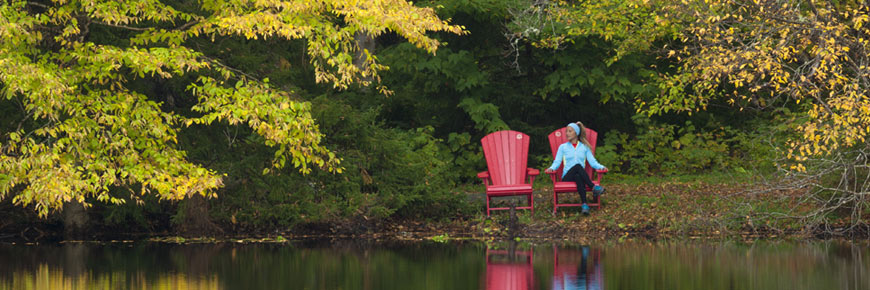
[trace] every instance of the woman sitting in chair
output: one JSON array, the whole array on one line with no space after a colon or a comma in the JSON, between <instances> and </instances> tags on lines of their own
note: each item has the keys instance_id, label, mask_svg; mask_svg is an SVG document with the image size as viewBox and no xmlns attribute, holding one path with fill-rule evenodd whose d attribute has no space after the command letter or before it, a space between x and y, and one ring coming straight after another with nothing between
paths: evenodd
<instances>
[{"instance_id":1,"label":"woman sitting in chair","mask_svg":"<svg viewBox=\"0 0 870 290\"><path fill-rule=\"evenodd\" d=\"M604 189L600 186L594 184L585 169L586 160L595 170L606 170L606 167L598 163L594 157L587 139L584 125L579 121L576 123L568 123L566 130L566 134L567 142L559 146L555 159L550 167L544 171L547 173L551 173L558 169L560 164L564 164L561 181L575 181L582 203L582 213L588 215L589 213L589 207L587 204L586 187L593 188L593 194L595 198L604 193Z\"/></svg>"}]
</instances>

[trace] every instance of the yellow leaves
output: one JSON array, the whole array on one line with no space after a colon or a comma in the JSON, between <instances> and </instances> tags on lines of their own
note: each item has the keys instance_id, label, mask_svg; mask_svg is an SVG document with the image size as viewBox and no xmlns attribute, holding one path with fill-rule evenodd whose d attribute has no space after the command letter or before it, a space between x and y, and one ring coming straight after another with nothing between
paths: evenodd
<instances>
[{"instance_id":1,"label":"yellow leaves","mask_svg":"<svg viewBox=\"0 0 870 290\"><path fill-rule=\"evenodd\" d=\"M465 34L464 29L460 26L450 25L436 16L433 9L417 7L403 0L380 0L374 1L333 0L325 1L255 1L250 7L231 5L227 3L217 4L212 8L217 14L198 28L204 32L224 34L237 34L249 39L256 39L276 36L287 39L308 38L308 52L315 70L315 79L319 82L331 82L337 88L345 88L356 81L365 85L372 81L379 81L378 72L387 68L378 63L376 58L368 56L364 60L365 64L359 67L353 64L353 55L359 53L355 38L355 34L368 34L372 37L377 37L387 31L392 30L417 46L434 54L440 42L430 37L426 33L442 31L458 34ZM334 13L342 17L342 23L336 23L325 17Z\"/></svg>"},{"instance_id":2,"label":"yellow leaves","mask_svg":"<svg viewBox=\"0 0 870 290\"><path fill-rule=\"evenodd\" d=\"M287 100L291 98L285 93L274 91L262 84L245 80L237 82L235 88L227 88L218 84L216 80L204 76L200 80L201 84L193 86L202 102L192 109L206 114L194 122L205 122L216 118L247 124L266 139L266 145L278 148L272 163L274 167L281 168L289 161L303 174L311 172L309 165L316 165L328 171L337 172L341 161L320 144L322 137L309 111L310 104Z\"/></svg>"},{"instance_id":3,"label":"yellow leaves","mask_svg":"<svg viewBox=\"0 0 870 290\"><path fill-rule=\"evenodd\" d=\"M806 167L802 164L800 163L796 163L798 164L793 164L790 166L790 170L798 172L806 172Z\"/></svg>"},{"instance_id":4,"label":"yellow leaves","mask_svg":"<svg viewBox=\"0 0 870 290\"><path fill-rule=\"evenodd\" d=\"M722 101L732 105L752 103L764 106L776 104L786 98L792 100L806 111L796 128L801 137L790 142L790 159L799 163L809 156L824 154L863 142L870 133L870 108L867 66L862 61L870 52L870 41L864 38L870 30L865 29L868 18L867 10L837 10L828 3L817 3L817 14L785 3L765 1L756 1L758 9L725 5L692 3L702 8L667 11L690 16L683 33L680 38L687 48L679 52L668 49L667 57L680 56L678 73L664 76L662 83L663 94L643 109L665 112L671 109L685 111L704 107L705 102L717 95L726 97ZM764 15L776 14L777 20ZM794 169L800 170L802 165L797 164ZM729 21L724 26L722 18ZM828 19L843 19L835 22Z\"/></svg>"},{"instance_id":5,"label":"yellow leaves","mask_svg":"<svg viewBox=\"0 0 870 290\"><path fill-rule=\"evenodd\" d=\"M866 128L870 127L870 101L865 93L854 92L845 94L836 94L827 99L824 105L814 104L809 114L812 118L810 122L800 125L799 130L804 136L803 141L799 140L792 142L792 146L800 149L798 157L803 157L826 154L844 147L849 147L865 141L869 132Z\"/></svg>"}]
</instances>

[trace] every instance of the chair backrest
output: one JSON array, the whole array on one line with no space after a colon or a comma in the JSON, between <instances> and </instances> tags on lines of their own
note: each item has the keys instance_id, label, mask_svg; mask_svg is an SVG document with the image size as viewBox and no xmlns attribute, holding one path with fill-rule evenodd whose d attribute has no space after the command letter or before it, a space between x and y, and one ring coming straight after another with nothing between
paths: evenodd
<instances>
[{"instance_id":1,"label":"chair backrest","mask_svg":"<svg viewBox=\"0 0 870 290\"><path fill-rule=\"evenodd\" d=\"M568 142L566 135L566 131L567 127L562 127L548 134L548 138L553 158L556 156L559 146L564 143ZM587 128L585 130L586 132L587 140L590 144L592 152L594 155L597 141L597 132L591 129ZM591 178L593 175L593 169L587 161L585 167L587 173ZM566 169L561 166L557 169L556 175L559 181L560 179L561 181L562 171Z\"/></svg>"},{"instance_id":2,"label":"chair backrest","mask_svg":"<svg viewBox=\"0 0 870 290\"><path fill-rule=\"evenodd\" d=\"M488 169L493 185L502 185L525 184L527 168L527 159L529 144L529 138L526 134L516 131L506 130L492 133L482 138L481 141Z\"/></svg>"}]
</instances>

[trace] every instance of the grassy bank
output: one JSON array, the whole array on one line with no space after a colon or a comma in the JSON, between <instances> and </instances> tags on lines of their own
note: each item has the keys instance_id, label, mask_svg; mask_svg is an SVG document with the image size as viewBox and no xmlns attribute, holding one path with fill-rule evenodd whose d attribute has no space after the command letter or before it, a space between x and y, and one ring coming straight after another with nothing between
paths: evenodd
<instances>
[{"instance_id":1,"label":"grassy bank","mask_svg":"<svg viewBox=\"0 0 870 290\"><path fill-rule=\"evenodd\" d=\"M477 184L465 185L457 189L457 194L465 194L473 210L437 220L395 220L367 221L352 220L321 225L317 227L304 227L281 232L282 236L290 238L333 237L349 237L383 239L431 239L436 240L459 239L513 239L562 240L607 239L629 237L662 238L714 237L735 238L827 237L821 229L807 227L801 216L804 212L796 203L806 192L799 190L773 190L759 179L739 174L707 174L664 178L641 178L622 176L609 176L606 183L607 192L603 197L603 206L587 216L580 213L580 208L560 208L556 214L552 213L552 184L547 180L539 180L535 185L535 213L521 209L512 215L509 211L496 211L488 218L485 211L483 185ZM524 206L525 202L518 198L500 198L502 205L516 202ZM577 195L566 194L561 197L563 201L580 200ZM848 234L866 237L866 231L857 230ZM835 223L827 226L837 227L836 222L845 223L845 219L832 218Z\"/></svg>"},{"instance_id":2,"label":"grassy bank","mask_svg":"<svg viewBox=\"0 0 870 290\"><path fill-rule=\"evenodd\" d=\"M807 193L800 190L773 190L758 178L742 174L707 174L664 178L642 178L614 175L607 176L606 183L607 192L603 197L603 206L587 216L580 213L580 208L560 208L556 214L552 214L552 183L547 179L538 179L535 185L535 211L519 210L513 214L509 211L495 211L490 218L485 215L483 184L468 184L456 188L454 194L465 196L467 204L462 211L447 217L410 219L396 218L391 219L353 218L314 223L302 223L292 227L253 232L249 231L228 232L212 236L207 240L240 239L266 239L349 238L420 240L479 239L483 240L504 239L568 240L607 239L630 237L659 238L713 237L732 238L826 237L824 229L810 227L802 215L809 209L797 202ZM147 235L137 234L135 239L177 240L171 231ZM829 217L826 226L836 228L848 224L848 217ZM509 204L514 202L525 204L520 197L499 199L498 203ZM576 194L565 194L561 197L564 203L580 200ZM853 236L868 237L865 227L847 233ZM109 237L102 233L96 233L98 237Z\"/></svg>"},{"instance_id":3,"label":"grassy bank","mask_svg":"<svg viewBox=\"0 0 870 290\"><path fill-rule=\"evenodd\" d=\"M803 190L774 190L761 179L743 174L707 174L664 178L641 178L622 176L608 176L606 184L607 192L603 197L603 206L587 216L581 214L579 208L560 208L556 214L552 213L552 184L547 180L541 180L535 184L535 214L527 210L494 212L490 218L485 215L483 185L473 184L459 187L457 194L466 194L474 209L467 213L458 213L455 217L437 220L393 220L366 222L348 221L325 225L318 229L303 227L299 230L281 232L285 237L296 238L321 237L356 237L412 239L514 239L577 240L592 238L613 238L632 237L665 238L705 237L742 238L829 237L823 229L808 226L803 215L808 211L797 202L807 193ZM828 217L830 222L826 226L834 228L845 226L847 218ZM502 205L516 202L524 206L525 202L518 198L500 198ZM852 236L867 237L866 229L858 229L847 233ZM565 202L579 199L576 194L565 194L560 198Z\"/></svg>"}]
</instances>

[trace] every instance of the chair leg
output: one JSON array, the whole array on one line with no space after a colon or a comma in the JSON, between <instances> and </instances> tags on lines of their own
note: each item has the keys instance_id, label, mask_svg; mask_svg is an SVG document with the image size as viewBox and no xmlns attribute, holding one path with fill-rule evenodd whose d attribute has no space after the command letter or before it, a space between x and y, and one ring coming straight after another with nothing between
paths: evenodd
<instances>
[{"instance_id":1,"label":"chair leg","mask_svg":"<svg viewBox=\"0 0 870 290\"><path fill-rule=\"evenodd\" d=\"M487 195L486 198L487 217L490 217L490 201L491 197Z\"/></svg>"},{"instance_id":2,"label":"chair leg","mask_svg":"<svg viewBox=\"0 0 870 290\"><path fill-rule=\"evenodd\" d=\"M553 197L553 215L555 215L557 211L558 197L557 193L554 190Z\"/></svg>"},{"instance_id":3,"label":"chair leg","mask_svg":"<svg viewBox=\"0 0 870 290\"><path fill-rule=\"evenodd\" d=\"M531 209L531 213L533 217L534 215L534 208L533 193L530 193L528 197L528 199Z\"/></svg>"}]
</instances>

